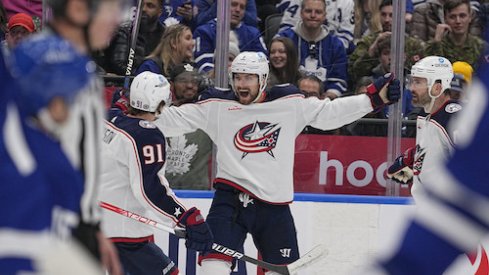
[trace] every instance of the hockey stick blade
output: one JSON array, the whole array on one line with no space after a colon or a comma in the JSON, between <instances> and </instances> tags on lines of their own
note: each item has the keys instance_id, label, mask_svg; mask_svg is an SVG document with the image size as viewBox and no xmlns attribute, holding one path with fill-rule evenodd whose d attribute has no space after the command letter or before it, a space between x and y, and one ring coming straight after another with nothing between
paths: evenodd
<instances>
[{"instance_id":1,"label":"hockey stick blade","mask_svg":"<svg viewBox=\"0 0 489 275\"><path fill-rule=\"evenodd\" d=\"M230 256L236 259L245 261L274 272L285 275L291 275L301 268L314 262L328 251L321 245L316 246L309 252L299 259L292 263L287 265L279 265L273 264L250 257L244 254L216 243L213 243L212 248L213 250L222 254ZM170 227L148 218L130 211L118 207L109 203L101 202L98 204L103 208L109 210L118 214L135 220L148 225L175 235L181 238L185 238L186 233L184 228L175 228Z\"/></svg>"},{"instance_id":2,"label":"hockey stick blade","mask_svg":"<svg viewBox=\"0 0 489 275\"><path fill-rule=\"evenodd\" d=\"M307 266L310 266L316 262L321 258L325 256L329 253L328 251L323 244L319 244L299 259L292 263L288 265L287 264L288 274L294 274L299 270Z\"/></svg>"}]
</instances>

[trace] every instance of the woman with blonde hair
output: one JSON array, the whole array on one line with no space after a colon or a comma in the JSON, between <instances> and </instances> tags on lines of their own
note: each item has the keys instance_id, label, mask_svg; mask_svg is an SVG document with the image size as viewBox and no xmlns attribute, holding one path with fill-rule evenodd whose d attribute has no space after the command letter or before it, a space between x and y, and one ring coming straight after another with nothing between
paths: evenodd
<instances>
[{"instance_id":1,"label":"woman with blonde hair","mask_svg":"<svg viewBox=\"0 0 489 275\"><path fill-rule=\"evenodd\" d=\"M354 39L358 40L363 36L370 33L375 33L383 30L380 21L380 16L379 7L382 1L383 0L355 0L354 11L355 15Z\"/></svg>"},{"instance_id":2,"label":"woman with blonde hair","mask_svg":"<svg viewBox=\"0 0 489 275\"><path fill-rule=\"evenodd\" d=\"M168 77L172 69L175 65L187 62L191 62L193 55L194 40L193 39L191 30L188 26L180 24L176 24L167 27L164 32L158 45L139 67L136 72L136 75L145 71L150 71Z\"/></svg>"}]
</instances>

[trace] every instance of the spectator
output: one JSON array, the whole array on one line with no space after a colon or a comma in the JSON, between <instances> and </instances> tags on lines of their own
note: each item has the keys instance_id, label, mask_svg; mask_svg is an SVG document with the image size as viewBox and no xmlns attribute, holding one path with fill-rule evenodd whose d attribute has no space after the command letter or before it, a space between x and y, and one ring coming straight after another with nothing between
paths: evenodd
<instances>
[{"instance_id":1,"label":"spectator","mask_svg":"<svg viewBox=\"0 0 489 275\"><path fill-rule=\"evenodd\" d=\"M465 82L466 80L467 84L471 84L472 80L472 76L474 72L474 70L472 66L466 62L464 61L457 61L452 64L454 72L454 73L463 75L464 80Z\"/></svg>"},{"instance_id":2,"label":"spectator","mask_svg":"<svg viewBox=\"0 0 489 275\"><path fill-rule=\"evenodd\" d=\"M5 38L5 34L8 30L7 26L8 22L7 16L2 2L0 0L0 41L3 41Z\"/></svg>"},{"instance_id":3,"label":"spectator","mask_svg":"<svg viewBox=\"0 0 489 275\"><path fill-rule=\"evenodd\" d=\"M334 35L330 33L322 23L326 18L326 4L325 0L304 0L301 5L301 15L302 21L294 27L287 29L278 35L290 38L294 43L297 48L300 62L300 71L305 74L309 73L315 75L323 81L325 86L326 96L332 99L340 96L346 91L347 85L347 60L345 48L340 40Z\"/></svg>"},{"instance_id":4,"label":"spectator","mask_svg":"<svg viewBox=\"0 0 489 275\"><path fill-rule=\"evenodd\" d=\"M190 27L180 24L176 24L171 26L167 27L158 45L155 49L144 61L139 67L136 72L136 75L144 71L149 71L166 76L168 77L174 65L186 62L188 62L192 59L194 43Z\"/></svg>"},{"instance_id":5,"label":"spectator","mask_svg":"<svg viewBox=\"0 0 489 275\"><path fill-rule=\"evenodd\" d=\"M248 25L242 21L245 14L245 11L247 0L231 0L231 15L230 26L231 30L235 32L238 38L240 51L251 51L267 53L266 47L259 31L256 27ZM199 72L209 72L214 67L213 58L216 47L216 27L217 20L212 20L205 24L198 26L194 32L194 37L196 41L195 53L194 54L196 62L199 68Z\"/></svg>"},{"instance_id":6,"label":"spectator","mask_svg":"<svg viewBox=\"0 0 489 275\"><path fill-rule=\"evenodd\" d=\"M379 53L378 46L379 42L386 38L391 36L392 28L392 15L393 11L392 0L383 0L377 9L378 9L381 19L382 31L369 34L359 41L355 50L349 58L349 74L351 83L355 83L360 77L371 75L372 71L380 62L375 53ZM423 42L415 38L405 35L405 67L408 71L414 63L421 59L424 55L424 46Z\"/></svg>"},{"instance_id":7,"label":"spectator","mask_svg":"<svg viewBox=\"0 0 489 275\"><path fill-rule=\"evenodd\" d=\"M199 86L203 78L198 72L194 64L190 63L182 63L174 66L170 74L169 78L174 98L172 105L179 106L186 103L191 103L197 100L199 90Z\"/></svg>"},{"instance_id":8,"label":"spectator","mask_svg":"<svg viewBox=\"0 0 489 275\"><path fill-rule=\"evenodd\" d=\"M31 16L24 13L18 13L13 16L9 19L7 27L8 27L8 31L5 35L5 42L2 46L5 54L8 54L15 46L29 35L35 32L35 28L34 23Z\"/></svg>"},{"instance_id":9,"label":"spectator","mask_svg":"<svg viewBox=\"0 0 489 275\"><path fill-rule=\"evenodd\" d=\"M323 98L323 95L324 89L322 81L317 77L313 75L306 75L302 77L297 81L297 85L299 89L304 95L306 97L312 97Z\"/></svg>"},{"instance_id":10,"label":"spectator","mask_svg":"<svg viewBox=\"0 0 489 275\"><path fill-rule=\"evenodd\" d=\"M454 76L451 82L450 95L451 99L457 100L464 101L465 94L468 88L471 83L472 79L473 68L467 63L463 61L458 61L453 63L452 67L453 67Z\"/></svg>"},{"instance_id":11,"label":"spectator","mask_svg":"<svg viewBox=\"0 0 489 275\"><path fill-rule=\"evenodd\" d=\"M418 38L423 41L428 41L434 38L436 30L438 24L444 24L445 22L444 10L443 6L448 0L429 0L425 2L415 6L410 31L410 35ZM474 23L470 28L470 33L474 35L478 35L481 33L479 24ZM476 13L472 13L468 15L475 18L477 15Z\"/></svg>"},{"instance_id":12,"label":"spectator","mask_svg":"<svg viewBox=\"0 0 489 275\"><path fill-rule=\"evenodd\" d=\"M41 20L43 16L42 11L42 0L31 0L27 1L21 0L3 0L2 3L8 19L9 19L16 14L20 13L24 13L31 16L37 29L39 29L41 25Z\"/></svg>"},{"instance_id":13,"label":"spectator","mask_svg":"<svg viewBox=\"0 0 489 275\"><path fill-rule=\"evenodd\" d=\"M167 138L168 142L166 176L172 189L190 189L209 190L211 182L211 171L208 164L211 163L213 144L209 137L206 133L199 129L197 131L178 136ZM185 63L175 66L171 73L170 82L175 99L172 105L179 106L183 104L195 102L197 99L202 78L195 67L189 63Z\"/></svg>"},{"instance_id":14,"label":"spectator","mask_svg":"<svg viewBox=\"0 0 489 275\"><path fill-rule=\"evenodd\" d=\"M134 74L134 70L143 62L145 56L147 56L155 50L164 32L164 28L158 19L162 12L162 2L159 0L143 0L143 7L141 19L133 61L131 73ZM108 72L114 73L120 75L125 75L128 63L128 59L132 36L132 22L127 22L119 28L117 33L112 40L109 46L105 52L105 60L104 69Z\"/></svg>"},{"instance_id":15,"label":"spectator","mask_svg":"<svg viewBox=\"0 0 489 275\"><path fill-rule=\"evenodd\" d=\"M358 40L364 36L369 34L379 32L383 29L380 20L380 14L377 12L382 0L355 0L354 9L355 9L354 14L354 20L355 24L354 31L354 38Z\"/></svg>"},{"instance_id":16,"label":"spectator","mask_svg":"<svg viewBox=\"0 0 489 275\"><path fill-rule=\"evenodd\" d=\"M428 42L426 50L426 54L443 56L452 62L463 60L475 67L484 48L487 44L479 37L469 34L469 25L472 19L471 15L472 13L469 1L467 0L447 0L443 6L445 23L437 24L434 39Z\"/></svg>"},{"instance_id":17,"label":"spectator","mask_svg":"<svg viewBox=\"0 0 489 275\"><path fill-rule=\"evenodd\" d=\"M353 37L354 27L354 0L333 1L331 0L326 0L326 19L324 23L328 26L328 30L333 31L336 36L341 40L348 54L354 49ZM285 0L276 5L278 9L283 15L279 32L283 31L289 27L294 27L300 20L301 4L302 0Z\"/></svg>"},{"instance_id":18,"label":"spectator","mask_svg":"<svg viewBox=\"0 0 489 275\"><path fill-rule=\"evenodd\" d=\"M167 1L161 0L163 3L163 12L160 16L159 21L166 26L169 26L175 24L183 24L188 26L192 29L194 29L195 21L195 17L197 14L197 8L195 4L196 0L171 0L173 1L165 0Z\"/></svg>"},{"instance_id":19,"label":"spectator","mask_svg":"<svg viewBox=\"0 0 489 275\"><path fill-rule=\"evenodd\" d=\"M197 7L197 13L195 19L196 27L203 25L216 18L217 16L217 0L194 0ZM249 26L258 27L257 20L258 16L257 15L257 11L256 4L254 0L250 0L250 1L246 3L244 14L242 19L243 23Z\"/></svg>"},{"instance_id":20,"label":"spectator","mask_svg":"<svg viewBox=\"0 0 489 275\"><path fill-rule=\"evenodd\" d=\"M231 31L230 30L229 41L228 64L228 68L230 67L234 59L240 52L239 45L238 47L239 41L235 32ZM204 78L204 82L206 82L205 86L214 86L215 72L214 68L207 73L207 77ZM214 52L214 57L216 56L216 52Z\"/></svg>"},{"instance_id":21,"label":"spectator","mask_svg":"<svg viewBox=\"0 0 489 275\"><path fill-rule=\"evenodd\" d=\"M276 37L271 40L270 46L270 73L268 81L268 90L275 85L289 83L295 85L300 77L298 58L294 43L290 39L286 37Z\"/></svg>"}]
</instances>

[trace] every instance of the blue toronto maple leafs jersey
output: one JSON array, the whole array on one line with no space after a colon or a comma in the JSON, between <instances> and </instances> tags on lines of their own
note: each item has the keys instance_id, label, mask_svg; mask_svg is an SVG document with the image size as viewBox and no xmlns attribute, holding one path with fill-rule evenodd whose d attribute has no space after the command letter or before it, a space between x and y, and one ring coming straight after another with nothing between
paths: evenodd
<instances>
[{"instance_id":1,"label":"blue toronto maple leafs jersey","mask_svg":"<svg viewBox=\"0 0 489 275\"><path fill-rule=\"evenodd\" d=\"M0 102L0 207L5 210L0 221L0 274L16 274L20 272L36 271L34 261L46 252L55 239L61 239L68 238L71 234L71 229L78 224L79 202L82 194L83 182L80 173L73 168L61 149L59 144L37 129L25 124L25 117L17 107L16 94L18 90L13 80L7 72L1 59L0 72L2 83Z\"/></svg>"},{"instance_id":2,"label":"blue toronto maple leafs jersey","mask_svg":"<svg viewBox=\"0 0 489 275\"><path fill-rule=\"evenodd\" d=\"M142 215L151 212L159 217L164 222L175 224L186 209L176 198L165 177L166 144L164 135L156 127L152 122L137 118L122 115L113 117L110 122L106 121L103 141L102 154L104 161L99 199L103 201ZM104 210L102 225L105 233L110 237L127 237L131 238L144 237L152 234L151 228L143 227L126 217Z\"/></svg>"},{"instance_id":3,"label":"blue toronto maple leafs jersey","mask_svg":"<svg viewBox=\"0 0 489 275\"><path fill-rule=\"evenodd\" d=\"M287 37L291 39L297 47L299 59L300 70L306 74L313 74L323 81L325 86L325 91L330 91L339 96L346 92L347 86L347 58L345 49L341 41L332 33L328 33L326 29L323 29L321 37L316 41L308 41L298 34L300 27L289 28L278 34L280 36Z\"/></svg>"},{"instance_id":4,"label":"blue toronto maple leafs jersey","mask_svg":"<svg viewBox=\"0 0 489 275\"><path fill-rule=\"evenodd\" d=\"M197 27L193 34L195 41L195 50L194 52L195 62L199 68L199 72L207 72L214 68L214 55L216 48L216 26L217 20L215 19L203 25ZM241 23L233 30L236 34L239 41L239 48L241 52L245 51L260 52L267 54L267 50L260 32L257 28Z\"/></svg>"}]
</instances>

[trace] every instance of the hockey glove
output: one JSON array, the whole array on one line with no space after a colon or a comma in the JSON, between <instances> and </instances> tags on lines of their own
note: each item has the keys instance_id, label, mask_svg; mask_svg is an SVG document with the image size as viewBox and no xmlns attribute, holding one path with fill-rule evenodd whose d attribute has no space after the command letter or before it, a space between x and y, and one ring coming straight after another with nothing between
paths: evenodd
<instances>
[{"instance_id":1,"label":"hockey glove","mask_svg":"<svg viewBox=\"0 0 489 275\"><path fill-rule=\"evenodd\" d=\"M193 207L182 214L177 224L186 228L186 247L194 250L204 252L212 250L213 239L213 235L208 225L205 221L199 210L197 208Z\"/></svg>"},{"instance_id":2,"label":"hockey glove","mask_svg":"<svg viewBox=\"0 0 489 275\"><path fill-rule=\"evenodd\" d=\"M111 108L118 109L122 111L123 113L127 113L129 104L128 98L126 96L124 90L116 90L113 95L112 100L112 104Z\"/></svg>"},{"instance_id":3,"label":"hockey glove","mask_svg":"<svg viewBox=\"0 0 489 275\"><path fill-rule=\"evenodd\" d=\"M375 111L379 110L386 105L392 104L398 101L400 97L400 83L398 79L394 79L394 73L388 73L383 76L378 78L371 84L367 88L367 94L371 101L372 106Z\"/></svg>"},{"instance_id":4,"label":"hockey glove","mask_svg":"<svg viewBox=\"0 0 489 275\"><path fill-rule=\"evenodd\" d=\"M408 184L412 183L413 173L412 169L414 161L414 157L415 147L407 149L404 154L398 157L394 162L388 169L387 174L388 178L393 180L402 184Z\"/></svg>"}]
</instances>

